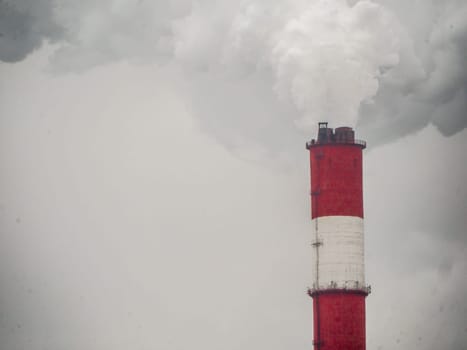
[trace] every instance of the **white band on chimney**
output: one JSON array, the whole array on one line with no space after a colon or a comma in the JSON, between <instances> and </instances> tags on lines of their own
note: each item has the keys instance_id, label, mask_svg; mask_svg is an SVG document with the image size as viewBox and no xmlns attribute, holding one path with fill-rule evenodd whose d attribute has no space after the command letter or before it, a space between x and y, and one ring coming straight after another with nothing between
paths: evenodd
<instances>
[{"instance_id":1,"label":"white band on chimney","mask_svg":"<svg viewBox=\"0 0 467 350\"><path fill-rule=\"evenodd\" d=\"M364 246L363 219L359 217L349 216L326 216L312 219L313 235L313 289L360 289L365 287L364 268Z\"/></svg>"}]
</instances>

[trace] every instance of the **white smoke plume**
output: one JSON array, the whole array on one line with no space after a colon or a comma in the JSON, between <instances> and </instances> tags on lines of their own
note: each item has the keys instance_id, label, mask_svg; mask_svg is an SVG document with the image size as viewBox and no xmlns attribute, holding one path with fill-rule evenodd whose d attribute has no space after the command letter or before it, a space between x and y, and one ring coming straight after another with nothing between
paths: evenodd
<instances>
[{"instance_id":1,"label":"white smoke plume","mask_svg":"<svg viewBox=\"0 0 467 350\"><path fill-rule=\"evenodd\" d=\"M361 102L375 95L381 70L393 67L398 63L398 37L395 33L398 23L378 5L367 1L362 1L351 7L344 1L318 1L302 3L289 14L278 31L269 30L267 38L259 38L270 44L267 53L275 79L275 89L279 97L291 101L300 113L296 124L306 130L310 130L318 120L325 118L334 124L355 125L358 113L358 108ZM254 21L247 17L241 20L252 24L246 30L256 30ZM243 32L236 34L242 39ZM260 13L264 14L264 9L260 9Z\"/></svg>"},{"instance_id":2,"label":"white smoke plume","mask_svg":"<svg viewBox=\"0 0 467 350\"><path fill-rule=\"evenodd\" d=\"M56 42L50 68L59 71L82 71L94 66L121 60L180 66L187 80L189 102L202 127L227 146L237 149L244 148L280 152L286 147L277 143L278 139L290 140L309 136L318 121L327 120L334 126L342 125L359 126L362 137L367 138L374 144L388 142L432 123L445 135L451 135L466 127L467 3L457 0L408 4L402 1L282 0L273 2L262 0L230 2L176 0L168 1L121 0L84 1L77 3L70 0L12 1L0 0L0 59L11 62L22 59L43 41Z\"/></svg>"}]
</instances>

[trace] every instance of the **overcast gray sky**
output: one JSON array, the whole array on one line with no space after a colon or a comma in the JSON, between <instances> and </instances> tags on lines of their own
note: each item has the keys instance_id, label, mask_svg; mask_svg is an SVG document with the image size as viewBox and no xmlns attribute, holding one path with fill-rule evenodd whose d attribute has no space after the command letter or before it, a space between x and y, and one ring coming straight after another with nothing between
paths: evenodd
<instances>
[{"instance_id":1,"label":"overcast gray sky","mask_svg":"<svg viewBox=\"0 0 467 350\"><path fill-rule=\"evenodd\" d=\"M304 142L315 135L317 121L357 127L357 136L370 142L364 156L366 278L374 290L367 300L367 349L467 349L467 157L466 104L467 84L467 4L463 1L275 1L256 0L239 2L199 1L63 0L0 0L0 325L1 349L96 350L159 349L312 349L312 304L305 292L311 278L309 167Z\"/></svg>"}]
</instances>

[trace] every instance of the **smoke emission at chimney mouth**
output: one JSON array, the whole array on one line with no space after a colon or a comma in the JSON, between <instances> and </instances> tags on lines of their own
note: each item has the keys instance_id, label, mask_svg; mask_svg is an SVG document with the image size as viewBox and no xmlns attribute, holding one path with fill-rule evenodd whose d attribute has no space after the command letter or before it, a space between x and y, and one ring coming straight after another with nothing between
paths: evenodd
<instances>
[{"instance_id":1,"label":"smoke emission at chimney mouth","mask_svg":"<svg viewBox=\"0 0 467 350\"><path fill-rule=\"evenodd\" d=\"M257 131L251 132L246 128L268 127L281 128L285 123L273 118L284 118L299 134L310 135L316 123L324 117L336 125L359 126L361 132L373 145L390 141L411 133L432 123L444 134L449 136L465 128L467 72L466 62L467 4L454 0L435 4L377 1L311 0L277 1L272 3L260 0L238 3L178 0L163 2L136 2L112 0L99 7L92 1L85 1L79 6L70 1L24 0L20 2L0 2L0 60L11 62L21 60L46 42L55 43L49 66L57 72L84 71L91 67L117 61L154 62L179 66L192 83L192 89L205 91L203 84L211 84L209 90L217 90L222 104L230 107L238 104L228 85L242 84L254 87L250 92L258 96L258 104L270 104L284 115L261 116L247 104L242 111L248 114L248 118L229 116L224 118L236 118L229 133L219 131L213 113L218 114L214 107L210 111L199 101L193 101L194 113L204 128L220 141L233 147L271 148L270 142ZM187 98L196 100L200 98L197 91L192 91Z\"/></svg>"}]
</instances>

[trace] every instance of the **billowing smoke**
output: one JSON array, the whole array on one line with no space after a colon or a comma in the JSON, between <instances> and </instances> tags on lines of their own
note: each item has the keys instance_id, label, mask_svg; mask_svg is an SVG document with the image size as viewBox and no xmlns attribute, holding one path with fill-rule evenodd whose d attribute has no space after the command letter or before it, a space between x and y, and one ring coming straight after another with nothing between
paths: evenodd
<instances>
[{"instance_id":1,"label":"billowing smoke","mask_svg":"<svg viewBox=\"0 0 467 350\"><path fill-rule=\"evenodd\" d=\"M375 97L370 101L361 105L359 123L372 143L384 143L416 131L431 123L435 125L441 133L447 136L452 135L467 127L467 2L453 0L451 1L417 3L397 1L382 1L397 15L407 32L402 38L406 47L410 45L412 52L405 50L401 52L399 64L380 80L380 87Z\"/></svg>"},{"instance_id":2,"label":"billowing smoke","mask_svg":"<svg viewBox=\"0 0 467 350\"><path fill-rule=\"evenodd\" d=\"M316 125L316 121L324 117L335 124L354 125L358 114L358 108L361 102L375 95L378 88L377 78L381 75L379 70L394 67L398 62L398 39L393 29L397 24L381 7L369 2L359 2L353 8L341 1L316 1L298 6L286 19L279 31L270 30L267 38L259 38L271 44L265 57L269 58L275 79L275 89L279 97L293 102L300 114L296 124L306 130ZM254 21L250 21L250 27L254 27ZM248 17L242 21L248 22Z\"/></svg>"},{"instance_id":3,"label":"billowing smoke","mask_svg":"<svg viewBox=\"0 0 467 350\"><path fill-rule=\"evenodd\" d=\"M30 53L41 46L45 38L51 42L63 37L63 30L53 16L53 8L50 0L16 0L12 1L6 0L0 0L0 60L6 62L13 62L24 59Z\"/></svg>"},{"instance_id":4,"label":"billowing smoke","mask_svg":"<svg viewBox=\"0 0 467 350\"><path fill-rule=\"evenodd\" d=\"M0 0L0 59L9 62L22 59L46 41L56 43L51 58L51 68L58 71L82 71L94 66L120 60L174 65L181 68L186 77L189 102L202 127L227 146L237 150L254 150L258 152L280 152L287 148L276 141L283 138L285 144L300 134L308 136L319 120L328 120L334 125L359 125L360 135L374 144L388 142L418 130L432 122L444 135L452 135L466 127L467 75L467 2L459 0L407 3L403 1L287 0L274 1L258 0L233 2L174 0L168 1L120 0L85 1L57 0L24 0L12 1Z\"/></svg>"}]
</instances>

